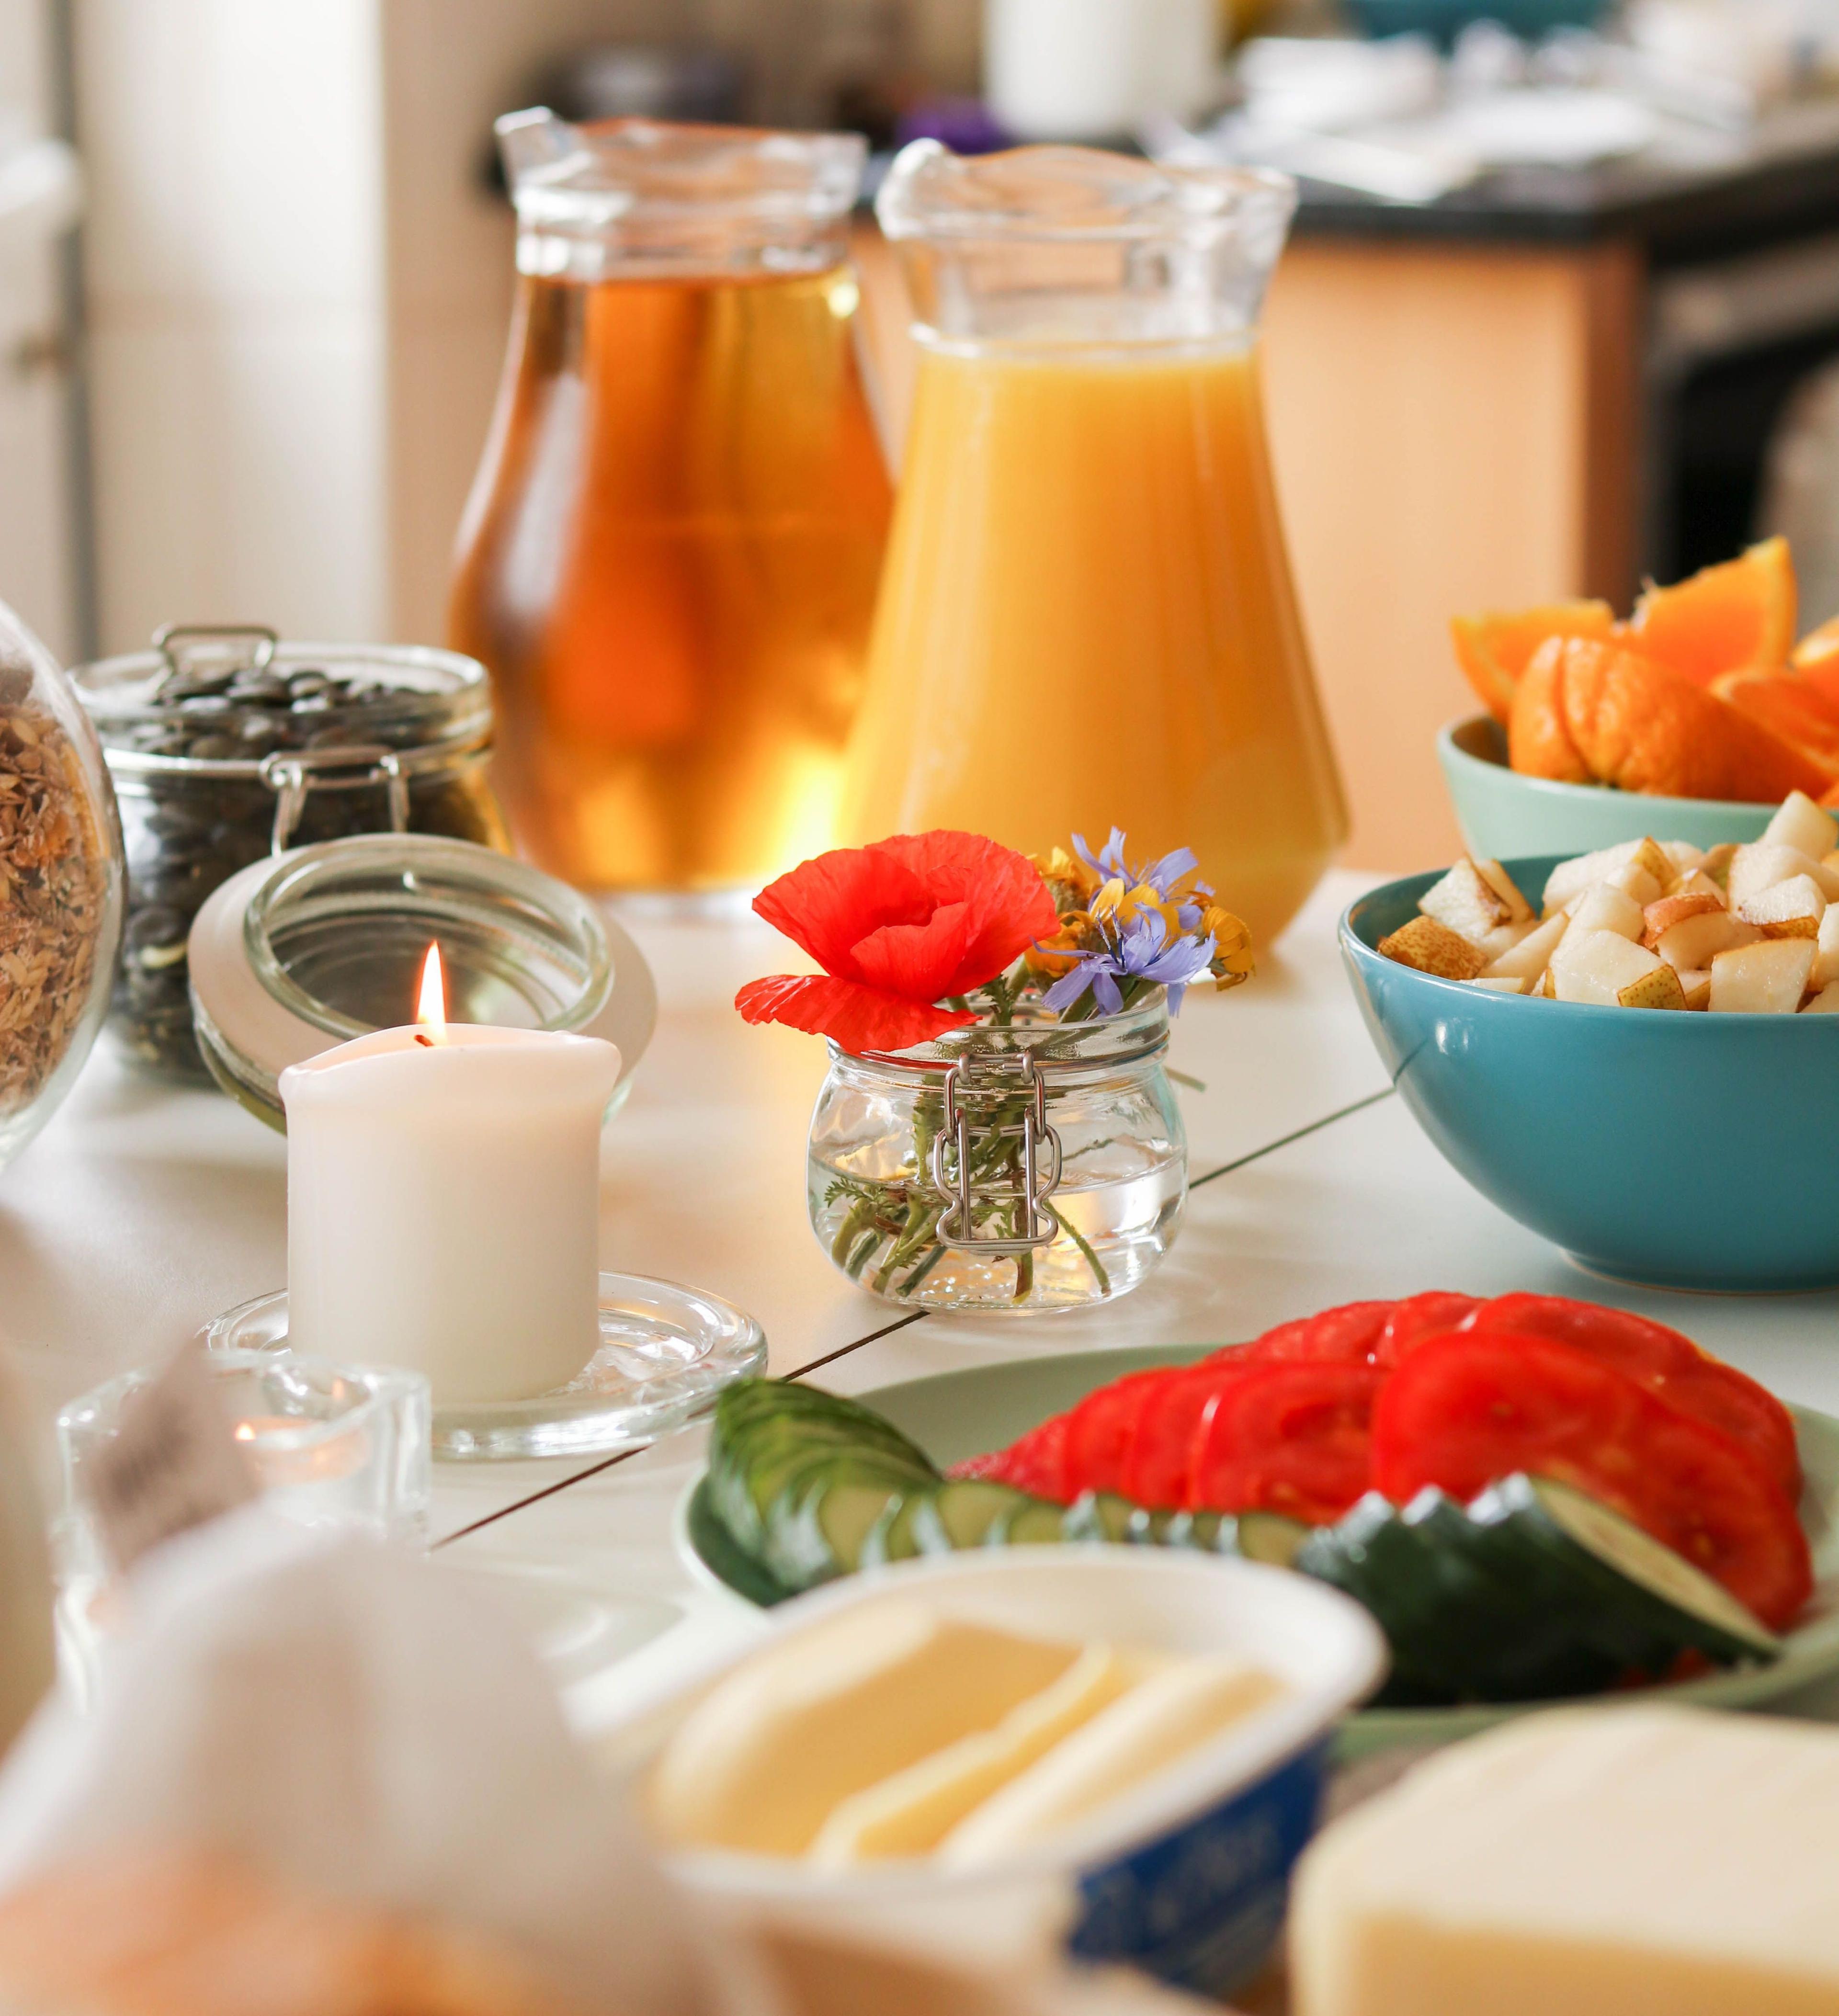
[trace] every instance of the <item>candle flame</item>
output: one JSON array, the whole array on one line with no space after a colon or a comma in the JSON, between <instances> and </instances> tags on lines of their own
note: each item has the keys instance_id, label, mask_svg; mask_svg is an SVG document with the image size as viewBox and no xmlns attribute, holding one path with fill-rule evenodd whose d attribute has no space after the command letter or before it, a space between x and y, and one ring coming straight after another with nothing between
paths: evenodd
<instances>
[{"instance_id":1,"label":"candle flame","mask_svg":"<svg viewBox=\"0 0 1839 2016\"><path fill-rule=\"evenodd\" d=\"M416 1010L416 1021L427 1031L427 1040L434 1044L444 1044L447 1038L447 996L443 965L437 942L430 943L422 969Z\"/></svg>"}]
</instances>

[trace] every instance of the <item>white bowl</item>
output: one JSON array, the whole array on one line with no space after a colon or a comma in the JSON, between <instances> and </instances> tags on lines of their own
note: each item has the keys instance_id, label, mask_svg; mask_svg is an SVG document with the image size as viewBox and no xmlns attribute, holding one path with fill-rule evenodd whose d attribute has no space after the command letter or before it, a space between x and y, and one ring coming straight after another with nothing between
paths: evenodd
<instances>
[{"instance_id":1,"label":"white bowl","mask_svg":"<svg viewBox=\"0 0 1839 2016\"><path fill-rule=\"evenodd\" d=\"M1053 1845L997 1867L950 1874L924 1860L891 1862L842 1874L794 1861L722 1851L682 1851L671 1858L675 1873L719 1908L738 1916L791 1914L847 1924L891 1917L937 1925L939 1939L953 1940L979 1913L1035 1912L1045 1891L1060 1900L1067 1951L1082 1960L1132 1964L1191 1989L1221 1996L1256 1973L1281 1925L1291 1867L1315 1827L1333 1728L1381 1681L1387 1658L1382 1635L1364 1609L1322 1584L1241 1560L1084 1546L912 1560L851 1577L777 1607L760 1639L610 1731L610 1749L629 1766L643 1766L689 1708L722 1674L768 1643L847 1609L898 1596L922 1598L951 1617L1060 1640L1130 1643L1186 1654L1226 1654L1261 1665L1286 1683L1286 1697L1139 1785Z\"/></svg>"}]
</instances>

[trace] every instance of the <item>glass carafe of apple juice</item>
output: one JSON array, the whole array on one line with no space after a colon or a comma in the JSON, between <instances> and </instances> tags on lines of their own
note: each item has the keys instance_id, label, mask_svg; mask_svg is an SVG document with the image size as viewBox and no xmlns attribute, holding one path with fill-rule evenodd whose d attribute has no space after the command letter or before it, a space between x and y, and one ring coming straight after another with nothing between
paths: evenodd
<instances>
[{"instance_id":1,"label":"glass carafe of apple juice","mask_svg":"<svg viewBox=\"0 0 1839 2016\"><path fill-rule=\"evenodd\" d=\"M498 410L462 524L449 614L450 640L491 669L498 708L498 783L521 848L547 869L589 890L693 892L755 885L832 843L844 745L857 706L891 497L853 340L858 291L847 257L847 230L864 162L858 139L626 121L578 127L541 110L501 120L498 131L518 214L518 294Z\"/></svg>"},{"instance_id":2,"label":"glass carafe of apple juice","mask_svg":"<svg viewBox=\"0 0 1839 2016\"><path fill-rule=\"evenodd\" d=\"M1258 315L1294 204L1288 178L1260 171L1163 167L1083 149L1039 146L967 160L922 141L898 157L877 203L882 229L902 254L921 347L914 409L844 803L845 839L941 826L969 829L1031 851L1083 832L1096 848L1113 824L1125 829L1133 861L1191 845L1225 903L1266 943L1300 906L1346 833L1345 813L1292 589L1267 451L1256 356Z\"/></svg>"}]
</instances>

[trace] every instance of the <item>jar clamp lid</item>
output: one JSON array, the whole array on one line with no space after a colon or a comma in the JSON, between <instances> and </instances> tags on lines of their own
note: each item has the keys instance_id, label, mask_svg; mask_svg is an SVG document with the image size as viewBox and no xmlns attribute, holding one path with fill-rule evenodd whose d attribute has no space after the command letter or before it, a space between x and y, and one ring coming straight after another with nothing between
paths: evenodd
<instances>
[{"instance_id":1,"label":"jar clamp lid","mask_svg":"<svg viewBox=\"0 0 1839 2016\"><path fill-rule=\"evenodd\" d=\"M419 967L430 940L439 941L448 980L452 1020L591 1034L615 1042L622 1054L621 1078L610 1111L617 1110L655 1024L656 986L642 955L627 933L571 888L527 864L469 842L423 834L354 835L254 862L218 887L199 913L189 938L193 1016L200 1049L218 1083L268 1125L285 1129L277 1082L282 1070L376 1028L394 1026L411 1018Z\"/></svg>"}]
</instances>

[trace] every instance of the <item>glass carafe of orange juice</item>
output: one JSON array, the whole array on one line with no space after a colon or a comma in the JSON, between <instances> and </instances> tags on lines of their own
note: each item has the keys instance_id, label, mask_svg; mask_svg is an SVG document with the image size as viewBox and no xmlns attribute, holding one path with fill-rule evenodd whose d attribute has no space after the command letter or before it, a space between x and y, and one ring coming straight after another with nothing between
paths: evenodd
<instances>
[{"instance_id":1,"label":"glass carafe of orange juice","mask_svg":"<svg viewBox=\"0 0 1839 2016\"><path fill-rule=\"evenodd\" d=\"M519 215L517 301L498 409L461 530L448 636L492 671L499 716L497 780L520 846L546 868L588 889L696 891L758 884L832 842L844 743L856 707L891 497L853 341L858 289L847 258L846 230L862 173L863 144L854 137L619 121L578 128L541 110L501 120L498 133Z\"/></svg>"},{"instance_id":2,"label":"glass carafe of orange juice","mask_svg":"<svg viewBox=\"0 0 1839 2016\"><path fill-rule=\"evenodd\" d=\"M902 253L921 345L915 401L844 805L846 840L941 826L969 829L1030 851L1122 826L1135 860L1190 845L1227 904L1267 943L1300 906L1346 833L1345 813L1292 589L1267 451L1255 351L1258 311L1294 205L1287 178L1255 170L1166 167L1083 149L1042 146L967 160L923 141L898 157L877 203L883 229Z\"/></svg>"}]
</instances>

